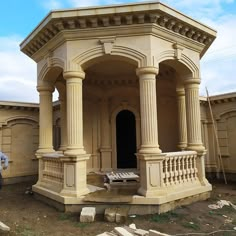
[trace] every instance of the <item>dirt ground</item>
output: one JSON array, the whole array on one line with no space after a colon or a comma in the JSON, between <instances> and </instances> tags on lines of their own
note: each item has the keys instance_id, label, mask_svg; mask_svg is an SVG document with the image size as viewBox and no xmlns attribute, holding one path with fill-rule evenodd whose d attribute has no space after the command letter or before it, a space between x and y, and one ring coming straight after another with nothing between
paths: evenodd
<instances>
[{"instance_id":1,"label":"dirt ground","mask_svg":"<svg viewBox=\"0 0 236 236\"><path fill-rule=\"evenodd\" d=\"M171 212L159 215L132 216L128 218L126 222L121 224L105 222L102 215L97 215L95 223L79 223L79 214L73 214L63 213L35 199L33 195L25 194L26 189L34 183L24 183L4 186L0 193L0 220L11 228L10 232L0 232L0 235L9 236L17 235L26 236L48 236L52 235L61 236L65 236L79 235L94 236L106 231L112 231L115 227L134 223L136 227L144 230L153 229L164 233L168 233L172 235L214 235L231 236L236 235L236 231L232 229L236 226L236 210L232 207L226 206L221 209L213 210L208 207L209 204L214 204L220 200L227 200L236 205L236 183L233 183L225 185L221 183L214 183L212 195L209 200L199 202L183 207L177 209ZM209 232L219 231L218 232L209 234Z\"/></svg>"}]
</instances>

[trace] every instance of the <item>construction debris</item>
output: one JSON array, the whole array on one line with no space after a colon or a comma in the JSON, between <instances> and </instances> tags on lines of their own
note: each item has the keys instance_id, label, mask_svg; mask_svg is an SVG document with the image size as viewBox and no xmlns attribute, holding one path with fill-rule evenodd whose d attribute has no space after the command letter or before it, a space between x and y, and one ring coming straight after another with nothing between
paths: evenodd
<instances>
[{"instance_id":1,"label":"construction debris","mask_svg":"<svg viewBox=\"0 0 236 236\"><path fill-rule=\"evenodd\" d=\"M0 221L0 231L10 231L10 227L9 227Z\"/></svg>"},{"instance_id":2,"label":"construction debris","mask_svg":"<svg viewBox=\"0 0 236 236\"><path fill-rule=\"evenodd\" d=\"M89 222L94 222L95 217L96 213L96 211L95 207L83 207L80 215L80 222L88 223Z\"/></svg>"},{"instance_id":3,"label":"construction debris","mask_svg":"<svg viewBox=\"0 0 236 236\"><path fill-rule=\"evenodd\" d=\"M235 205L229 201L225 200L220 200L215 204L211 204L207 206L211 209L220 209L224 207L225 206L232 206L232 208L236 210L236 205Z\"/></svg>"},{"instance_id":4,"label":"construction debris","mask_svg":"<svg viewBox=\"0 0 236 236\"><path fill-rule=\"evenodd\" d=\"M132 224L128 226L119 227L115 227L113 231L109 232L105 232L101 234L97 235L98 236L170 236L169 234L165 234L158 231L152 230L147 231L142 229L137 229L135 224Z\"/></svg>"},{"instance_id":5,"label":"construction debris","mask_svg":"<svg viewBox=\"0 0 236 236\"><path fill-rule=\"evenodd\" d=\"M123 224L126 220L128 216L128 208L107 208L105 211L104 217L106 221L111 222L122 223L123 221Z\"/></svg>"}]
</instances>

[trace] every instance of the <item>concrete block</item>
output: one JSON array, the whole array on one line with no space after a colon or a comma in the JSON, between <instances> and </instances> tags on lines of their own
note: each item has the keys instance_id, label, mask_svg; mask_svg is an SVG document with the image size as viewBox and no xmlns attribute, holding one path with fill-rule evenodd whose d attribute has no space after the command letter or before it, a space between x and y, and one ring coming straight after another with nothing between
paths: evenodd
<instances>
[{"instance_id":1,"label":"concrete block","mask_svg":"<svg viewBox=\"0 0 236 236\"><path fill-rule=\"evenodd\" d=\"M150 230L149 231L149 236L171 236L171 235L159 232L160 231Z\"/></svg>"},{"instance_id":2,"label":"concrete block","mask_svg":"<svg viewBox=\"0 0 236 236\"><path fill-rule=\"evenodd\" d=\"M128 208L117 208L117 210L115 218L116 223L124 223L126 220L128 216Z\"/></svg>"},{"instance_id":3,"label":"concrete block","mask_svg":"<svg viewBox=\"0 0 236 236\"><path fill-rule=\"evenodd\" d=\"M105 232L103 233L95 236L117 236L117 235L110 232Z\"/></svg>"},{"instance_id":4,"label":"concrete block","mask_svg":"<svg viewBox=\"0 0 236 236\"><path fill-rule=\"evenodd\" d=\"M114 230L119 236L133 236L133 234L129 232L125 229L122 227L115 227Z\"/></svg>"},{"instance_id":5,"label":"concrete block","mask_svg":"<svg viewBox=\"0 0 236 236\"><path fill-rule=\"evenodd\" d=\"M95 207L86 207L82 208L82 210L80 216L80 222L94 222L95 217L96 213L96 211Z\"/></svg>"},{"instance_id":6,"label":"concrete block","mask_svg":"<svg viewBox=\"0 0 236 236\"><path fill-rule=\"evenodd\" d=\"M104 218L106 221L111 222L115 222L116 220L116 216L117 208L107 208L106 210L105 208Z\"/></svg>"},{"instance_id":7,"label":"concrete block","mask_svg":"<svg viewBox=\"0 0 236 236\"><path fill-rule=\"evenodd\" d=\"M136 225L133 223L129 225L129 228L136 230Z\"/></svg>"},{"instance_id":8,"label":"concrete block","mask_svg":"<svg viewBox=\"0 0 236 236\"><path fill-rule=\"evenodd\" d=\"M135 235L144 236L150 235L149 234L149 232L145 230L141 229L137 229L136 231L135 229Z\"/></svg>"},{"instance_id":9,"label":"concrete block","mask_svg":"<svg viewBox=\"0 0 236 236\"><path fill-rule=\"evenodd\" d=\"M0 231L10 231L10 227L9 227L0 221Z\"/></svg>"}]
</instances>

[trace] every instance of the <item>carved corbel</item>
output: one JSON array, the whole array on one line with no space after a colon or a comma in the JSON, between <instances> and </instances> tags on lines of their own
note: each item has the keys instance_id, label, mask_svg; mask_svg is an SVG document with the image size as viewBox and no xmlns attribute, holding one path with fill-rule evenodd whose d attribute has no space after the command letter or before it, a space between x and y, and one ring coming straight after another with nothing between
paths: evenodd
<instances>
[{"instance_id":1,"label":"carved corbel","mask_svg":"<svg viewBox=\"0 0 236 236\"><path fill-rule=\"evenodd\" d=\"M49 52L45 57L46 62L47 64L48 69L49 68L53 66L52 57L53 55L51 51L49 51Z\"/></svg>"},{"instance_id":2,"label":"carved corbel","mask_svg":"<svg viewBox=\"0 0 236 236\"><path fill-rule=\"evenodd\" d=\"M61 22L57 22L53 25L60 31L61 31L65 29L64 26L63 22L59 21Z\"/></svg>"},{"instance_id":3,"label":"carved corbel","mask_svg":"<svg viewBox=\"0 0 236 236\"><path fill-rule=\"evenodd\" d=\"M173 47L175 50L175 58L178 60L180 60L182 55L182 50L183 52L184 47L179 45L176 43L175 44L174 42Z\"/></svg>"},{"instance_id":4,"label":"carved corbel","mask_svg":"<svg viewBox=\"0 0 236 236\"><path fill-rule=\"evenodd\" d=\"M69 29L75 29L76 28L75 21L73 20L68 20L67 22Z\"/></svg>"},{"instance_id":5,"label":"carved corbel","mask_svg":"<svg viewBox=\"0 0 236 236\"><path fill-rule=\"evenodd\" d=\"M131 15L127 15L125 16L126 22L126 24L129 25L133 23L133 16Z\"/></svg>"},{"instance_id":6,"label":"carved corbel","mask_svg":"<svg viewBox=\"0 0 236 236\"><path fill-rule=\"evenodd\" d=\"M115 38L109 38L107 39L101 39L99 40L102 45L103 45L105 55L106 54L111 54L114 42L115 42Z\"/></svg>"}]
</instances>

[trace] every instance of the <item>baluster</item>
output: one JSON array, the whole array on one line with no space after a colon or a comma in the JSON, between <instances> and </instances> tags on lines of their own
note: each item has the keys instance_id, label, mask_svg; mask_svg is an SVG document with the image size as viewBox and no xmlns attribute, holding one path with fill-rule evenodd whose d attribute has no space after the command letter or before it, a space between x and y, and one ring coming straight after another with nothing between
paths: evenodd
<instances>
[{"instance_id":1,"label":"baluster","mask_svg":"<svg viewBox=\"0 0 236 236\"><path fill-rule=\"evenodd\" d=\"M181 161L182 169L182 175L183 183L187 182L186 181L186 176L185 163L185 156L182 156L182 163Z\"/></svg>"},{"instance_id":2,"label":"baluster","mask_svg":"<svg viewBox=\"0 0 236 236\"><path fill-rule=\"evenodd\" d=\"M189 155L187 155L186 158L186 179L188 183L190 179L190 173L189 160Z\"/></svg>"},{"instance_id":3,"label":"baluster","mask_svg":"<svg viewBox=\"0 0 236 236\"><path fill-rule=\"evenodd\" d=\"M174 175L174 183L177 184L178 183L177 176L178 175L177 168L177 161L178 157L175 156L174 159L174 173L173 171Z\"/></svg>"},{"instance_id":4,"label":"baluster","mask_svg":"<svg viewBox=\"0 0 236 236\"><path fill-rule=\"evenodd\" d=\"M164 176L165 180L165 184L167 187L168 183L168 167L167 158L165 158L164 161L164 174L165 178Z\"/></svg>"},{"instance_id":5,"label":"baluster","mask_svg":"<svg viewBox=\"0 0 236 236\"><path fill-rule=\"evenodd\" d=\"M193 182L193 171L194 173L193 167L193 163L192 158L193 160L193 155L190 155L189 159L190 167L190 181Z\"/></svg>"},{"instance_id":6,"label":"baluster","mask_svg":"<svg viewBox=\"0 0 236 236\"><path fill-rule=\"evenodd\" d=\"M197 167L196 162L197 155L195 153L194 158L194 177L196 181L198 177L197 176L198 171Z\"/></svg>"},{"instance_id":7,"label":"baluster","mask_svg":"<svg viewBox=\"0 0 236 236\"><path fill-rule=\"evenodd\" d=\"M181 167L181 161L182 157L180 155L178 158L178 173L179 183L182 183L183 181L182 172L183 174Z\"/></svg>"},{"instance_id":8,"label":"baluster","mask_svg":"<svg viewBox=\"0 0 236 236\"><path fill-rule=\"evenodd\" d=\"M173 171L173 158L170 158L169 161L169 167L170 181L170 185L173 185L174 184L173 179L174 174Z\"/></svg>"},{"instance_id":9,"label":"baluster","mask_svg":"<svg viewBox=\"0 0 236 236\"><path fill-rule=\"evenodd\" d=\"M166 158L166 184L169 185L170 184L169 179L170 175L169 174L169 158Z\"/></svg>"}]
</instances>

